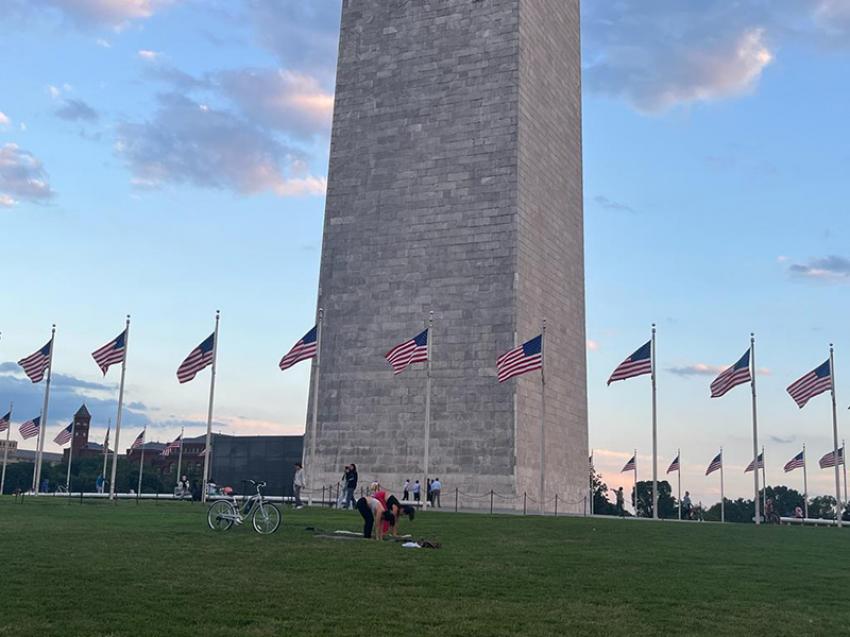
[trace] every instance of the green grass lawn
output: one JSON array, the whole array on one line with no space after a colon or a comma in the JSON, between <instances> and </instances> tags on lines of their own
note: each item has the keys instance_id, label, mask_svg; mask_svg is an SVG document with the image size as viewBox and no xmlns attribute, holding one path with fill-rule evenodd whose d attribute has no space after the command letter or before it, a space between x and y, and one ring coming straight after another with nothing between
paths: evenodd
<instances>
[{"instance_id":1,"label":"green grass lawn","mask_svg":"<svg viewBox=\"0 0 850 637\"><path fill-rule=\"evenodd\" d=\"M0 582L0 634L18 637L50 635L247 635L412 635L458 635L847 634L850 629L850 530L569 518L502 516L429 512L401 529L443 543L440 550L410 550L392 542L343 541L315 538L305 527L360 530L357 512L318 510L284 511L284 524L275 536L260 536L245 527L218 534L206 528L204 506L189 503L75 502L29 498L19 505L9 496L0 499L0 540L3 552Z\"/></svg>"}]
</instances>

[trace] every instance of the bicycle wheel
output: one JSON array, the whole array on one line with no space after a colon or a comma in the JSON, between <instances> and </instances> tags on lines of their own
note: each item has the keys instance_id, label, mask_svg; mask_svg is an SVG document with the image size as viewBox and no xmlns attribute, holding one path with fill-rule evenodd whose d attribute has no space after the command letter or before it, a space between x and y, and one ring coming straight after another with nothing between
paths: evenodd
<instances>
[{"instance_id":1,"label":"bicycle wheel","mask_svg":"<svg viewBox=\"0 0 850 637\"><path fill-rule=\"evenodd\" d=\"M209 507L207 519L209 527L213 530L219 530L224 531L230 529L234 522L237 511L234 505L228 501L220 500L215 502Z\"/></svg>"},{"instance_id":2,"label":"bicycle wheel","mask_svg":"<svg viewBox=\"0 0 850 637\"><path fill-rule=\"evenodd\" d=\"M279 510L275 505L265 502L261 502L255 509L252 518L252 524L256 532L260 534L272 534L279 528L281 521L281 514Z\"/></svg>"}]
</instances>

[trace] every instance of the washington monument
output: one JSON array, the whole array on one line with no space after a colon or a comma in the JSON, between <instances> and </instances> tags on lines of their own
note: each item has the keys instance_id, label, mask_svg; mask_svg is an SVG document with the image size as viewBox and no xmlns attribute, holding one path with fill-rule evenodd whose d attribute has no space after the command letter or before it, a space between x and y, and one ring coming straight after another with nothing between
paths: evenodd
<instances>
[{"instance_id":1,"label":"washington monument","mask_svg":"<svg viewBox=\"0 0 850 637\"><path fill-rule=\"evenodd\" d=\"M305 445L311 487L336 483L346 463L356 462L362 479L376 478L393 490L406 478L424 480L426 365L418 364L395 376L383 356L390 348L422 332L432 311L429 477L440 477L446 497L456 488L465 493L499 493L501 506L521 507L524 492L532 502L540 502L541 470L544 466L546 510L552 510L557 492L560 511L583 511L588 484L579 11L579 0L343 0L318 306L324 310L318 383L312 385ZM541 419L541 372L498 383L495 360L513 346L540 334L545 319L545 420ZM313 439L312 409L318 407Z\"/></svg>"}]
</instances>

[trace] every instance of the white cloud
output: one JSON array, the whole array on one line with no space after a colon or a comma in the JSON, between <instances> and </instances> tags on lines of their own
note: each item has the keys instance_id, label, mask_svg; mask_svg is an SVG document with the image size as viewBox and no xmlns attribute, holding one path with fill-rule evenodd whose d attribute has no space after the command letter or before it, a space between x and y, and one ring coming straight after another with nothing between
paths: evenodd
<instances>
[{"instance_id":1,"label":"white cloud","mask_svg":"<svg viewBox=\"0 0 850 637\"><path fill-rule=\"evenodd\" d=\"M225 94L252 119L266 126L282 130L300 137L328 133L330 128L334 101L333 94L323 89L317 80L309 75L282 69L241 69L215 74L215 80Z\"/></svg>"},{"instance_id":2,"label":"white cloud","mask_svg":"<svg viewBox=\"0 0 850 637\"><path fill-rule=\"evenodd\" d=\"M178 0L42 0L41 4L57 10L81 27L107 26L120 31L134 21L140 21L148 19L157 11L169 5L173 4Z\"/></svg>"},{"instance_id":3,"label":"white cloud","mask_svg":"<svg viewBox=\"0 0 850 637\"><path fill-rule=\"evenodd\" d=\"M6 207L15 204L15 199L36 202L41 202L51 199L54 194L49 184L47 175L40 161L29 152L20 148L17 144L7 143L0 147L0 194Z\"/></svg>"},{"instance_id":4,"label":"white cloud","mask_svg":"<svg viewBox=\"0 0 850 637\"><path fill-rule=\"evenodd\" d=\"M99 38L96 40L96 44L101 47L106 48L111 48L111 43L103 38Z\"/></svg>"},{"instance_id":5,"label":"white cloud","mask_svg":"<svg viewBox=\"0 0 850 637\"><path fill-rule=\"evenodd\" d=\"M821 281L832 282L845 282L850 280L850 260L844 257L833 255L825 257L812 259L806 264L793 263L788 268L789 273L793 276L798 278Z\"/></svg>"},{"instance_id":6,"label":"white cloud","mask_svg":"<svg viewBox=\"0 0 850 637\"><path fill-rule=\"evenodd\" d=\"M11 120L4 112L0 111L0 126L8 126L11 124Z\"/></svg>"},{"instance_id":7,"label":"white cloud","mask_svg":"<svg viewBox=\"0 0 850 637\"><path fill-rule=\"evenodd\" d=\"M127 163L135 183L148 187L186 183L200 187L227 189L243 194L271 192L281 196L293 196L323 194L326 179L304 174L302 158L297 151L283 145L265 130L254 123L231 112L212 108L202 109L202 105L187 97L173 93L159 96L160 105L152 120L139 123L121 122L117 128L116 151Z\"/></svg>"},{"instance_id":8,"label":"white cloud","mask_svg":"<svg viewBox=\"0 0 850 637\"><path fill-rule=\"evenodd\" d=\"M145 60L150 61L155 60L161 56L161 52L150 50L142 49L137 52L138 57Z\"/></svg>"},{"instance_id":9,"label":"white cloud","mask_svg":"<svg viewBox=\"0 0 850 637\"><path fill-rule=\"evenodd\" d=\"M61 89L53 85L48 85L47 90L52 99L57 99L61 94Z\"/></svg>"},{"instance_id":10,"label":"white cloud","mask_svg":"<svg viewBox=\"0 0 850 637\"><path fill-rule=\"evenodd\" d=\"M17 203L15 199L8 195L0 193L0 207L13 207Z\"/></svg>"}]
</instances>

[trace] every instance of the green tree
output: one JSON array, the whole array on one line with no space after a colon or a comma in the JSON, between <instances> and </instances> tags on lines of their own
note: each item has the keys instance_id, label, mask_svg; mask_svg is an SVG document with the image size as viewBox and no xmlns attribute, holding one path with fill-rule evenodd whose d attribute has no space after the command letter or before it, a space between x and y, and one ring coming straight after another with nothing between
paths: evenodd
<instances>
[{"instance_id":1,"label":"green tree","mask_svg":"<svg viewBox=\"0 0 850 637\"><path fill-rule=\"evenodd\" d=\"M604 482L601 475L596 472L595 469L591 468L591 480L593 496L593 513L599 515L616 515L616 506L609 501L608 496L608 487Z\"/></svg>"},{"instance_id":2,"label":"green tree","mask_svg":"<svg viewBox=\"0 0 850 637\"><path fill-rule=\"evenodd\" d=\"M835 511L836 501L834 497L830 496L819 496L810 500L809 507L809 516L812 518L835 519Z\"/></svg>"},{"instance_id":3,"label":"green tree","mask_svg":"<svg viewBox=\"0 0 850 637\"><path fill-rule=\"evenodd\" d=\"M678 505L676 499L672 497L672 492L671 485L666 480L658 482L658 497L659 517L669 519L678 517ZM652 481L639 481L637 484L637 490L638 502L637 507L638 515L642 517L652 517ZM634 489L632 492L632 503L634 506Z\"/></svg>"}]
</instances>

